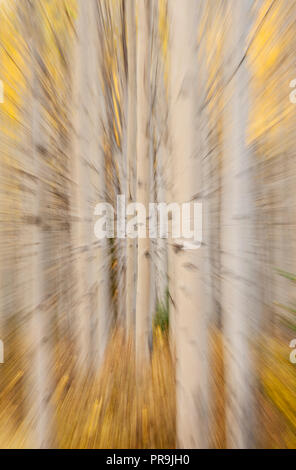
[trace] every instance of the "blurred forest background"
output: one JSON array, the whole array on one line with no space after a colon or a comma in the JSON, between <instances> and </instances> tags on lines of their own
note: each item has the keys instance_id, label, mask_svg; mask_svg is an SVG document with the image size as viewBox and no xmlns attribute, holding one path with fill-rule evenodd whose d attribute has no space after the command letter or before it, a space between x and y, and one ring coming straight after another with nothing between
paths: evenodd
<instances>
[{"instance_id":1,"label":"blurred forest background","mask_svg":"<svg viewBox=\"0 0 296 470\"><path fill-rule=\"evenodd\" d=\"M291 81L295 79L296 0L0 0L0 78L3 84L3 102L0 107L0 337L4 346L4 362L0 366L0 447L119 448L213 448L296 447L296 365L290 362L290 343L296 336L296 234L296 171L295 146L296 108ZM123 194L130 203L203 201L203 244L199 250L187 250L167 239L97 239L94 233L96 204L106 201L116 207L116 195Z\"/></svg>"}]
</instances>

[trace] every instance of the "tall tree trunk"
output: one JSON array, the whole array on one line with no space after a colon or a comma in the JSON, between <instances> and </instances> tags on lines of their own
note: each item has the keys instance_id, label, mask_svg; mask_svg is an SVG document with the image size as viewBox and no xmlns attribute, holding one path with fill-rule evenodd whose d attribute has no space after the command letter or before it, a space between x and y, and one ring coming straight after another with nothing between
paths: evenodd
<instances>
[{"instance_id":1,"label":"tall tree trunk","mask_svg":"<svg viewBox=\"0 0 296 470\"><path fill-rule=\"evenodd\" d=\"M74 103L75 115L75 143L73 173L73 179L75 184L73 200L76 214L73 229L73 239L76 277L75 282L77 287L75 305L76 338L77 342L77 365L81 372L90 361L91 347L90 349L92 305L91 290L93 272L90 261L91 235L93 228L90 223L92 219L90 196L91 182L90 165L89 161L91 148L90 144L92 127L90 116L90 111L92 104L90 76L90 53L92 37L89 25L91 16L90 1L79 0L78 5L77 30L77 39L75 63Z\"/></svg>"},{"instance_id":2,"label":"tall tree trunk","mask_svg":"<svg viewBox=\"0 0 296 470\"><path fill-rule=\"evenodd\" d=\"M91 206L92 208L92 247L93 255L92 259L93 267L93 285L92 289L93 295L92 341L93 358L95 369L101 365L107 343L111 313L111 303L110 294L108 256L108 242L106 238L97 241L94 236L94 209L96 204L102 202L106 202L106 189L105 158L103 146L103 131L101 123L104 118L103 111L103 92L99 78L99 68L101 66L101 60L99 36L97 29L100 25L98 14L98 9L97 0L92 0L90 22L92 38L91 47L90 79L92 102L90 110L90 118L92 123L91 150L90 156L93 173L93 180L94 192Z\"/></svg>"},{"instance_id":3,"label":"tall tree trunk","mask_svg":"<svg viewBox=\"0 0 296 470\"><path fill-rule=\"evenodd\" d=\"M167 276L168 266L168 261L167 240L163 238L158 237L156 241L156 255L155 259L156 267L156 298L158 306L165 307L167 303L168 275ZM163 136L161 140L156 157L156 199L157 203L166 202L165 179L164 177L165 173L165 160L167 151L163 141Z\"/></svg>"},{"instance_id":4,"label":"tall tree trunk","mask_svg":"<svg viewBox=\"0 0 296 470\"><path fill-rule=\"evenodd\" d=\"M32 238L35 249L31 256L32 272L32 311L27 333L30 338L31 356L29 375L27 384L28 390L30 416L34 425L34 446L44 448L54 445L54 435L52 431L53 412L51 400L51 395L53 391L53 362L51 342L52 338L52 320L48 304L47 275L50 261L47 243L50 237L46 199L49 190L44 186L47 184L46 169L44 161L48 151L48 137L43 109L46 105L44 89L44 65L42 61L44 39L43 22L38 4L35 0L31 2L27 2L28 14L31 19L30 27L31 35L29 42L32 61L32 122L31 147L33 155L32 162L32 167L35 183L33 209Z\"/></svg>"},{"instance_id":5,"label":"tall tree trunk","mask_svg":"<svg viewBox=\"0 0 296 470\"><path fill-rule=\"evenodd\" d=\"M254 170L252 153L247 144L247 130L249 114L249 97L247 59L244 55L247 47L247 38L251 23L251 0L230 1L228 14L232 19L227 43L225 49L226 54L232 53L229 60L224 59L228 66L225 70L225 78L224 137L224 150L222 168L222 239L221 243L222 253L221 261L222 269L222 309L225 346L226 396L226 424L227 446L233 448L248 448L254 446L254 402L253 387L254 371L251 354L252 325L258 312L256 305L256 276L254 272L254 194L252 176Z\"/></svg>"},{"instance_id":6,"label":"tall tree trunk","mask_svg":"<svg viewBox=\"0 0 296 470\"><path fill-rule=\"evenodd\" d=\"M176 315L176 369L177 391L177 439L179 447L192 448L201 448L207 446L206 414L207 406L205 368L206 360L206 337L205 318L202 297L202 268L203 248L186 250L180 245L176 245L174 252L174 295ZM174 179L174 195L178 204L195 200L201 192L202 187L201 174L201 164L199 128L198 102L197 34L199 9L201 4L195 0L187 0L183 2L171 0L169 5L171 24L171 63L170 90L171 94L170 123L172 160Z\"/></svg>"},{"instance_id":7,"label":"tall tree trunk","mask_svg":"<svg viewBox=\"0 0 296 470\"><path fill-rule=\"evenodd\" d=\"M149 179L150 171L149 130L150 104L150 54L149 39L150 27L149 0L138 1L138 23L137 46L137 202L143 204L146 209L146 221L148 217L150 191ZM148 342L149 330L150 298L150 264L151 260L150 247L150 241L146 233L146 238L138 238L138 262L137 285L136 310L136 347L137 361L140 366L148 358L149 352Z\"/></svg>"},{"instance_id":8,"label":"tall tree trunk","mask_svg":"<svg viewBox=\"0 0 296 470\"><path fill-rule=\"evenodd\" d=\"M136 21L135 0L130 0L127 4L126 19L127 17L127 38L128 44L127 48L128 56L128 98L127 121L127 155L128 203L135 202L136 163L136 127L137 121L136 94L137 92L136 83ZM135 294L136 290L136 239L127 237L126 270L126 325L127 333L131 332L135 325L135 314L136 298Z\"/></svg>"}]
</instances>

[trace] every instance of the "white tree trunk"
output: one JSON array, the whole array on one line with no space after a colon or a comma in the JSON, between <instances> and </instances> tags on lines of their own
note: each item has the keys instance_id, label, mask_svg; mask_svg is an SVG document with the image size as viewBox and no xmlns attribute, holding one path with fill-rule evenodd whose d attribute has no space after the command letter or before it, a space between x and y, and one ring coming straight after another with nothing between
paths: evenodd
<instances>
[{"instance_id":1,"label":"white tree trunk","mask_svg":"<svg viewBox=\"0 0 296 470\"><path fill-rule=\"evenodd\" d=\"M176 369L177 391L177 446L188 448L202 448L207 446L207 437L206 420L207 406L205 369L206 363L206 337L205 318L202 297L202 266L203 248L192 250L185 250L180 247L175 246L173 259L174 271L174 293L176 320ZM174 185L174 195L178 204L195 200L201 192L202 187L201 176L201 158L199 146L198 95L197 43L198 11L201 3L194 0L187 0L183 2L171 0L169 5L171 24L171 66L170 87L171 97L170 119L171 145Z\"/></svg>"},{"instance_id":2,"label":"white tree trunk","mask_svg":"<svg viewBox=\"0 0 296 470\"><path fill-rule=\"evenodd\" d=\"M128 203L135 202L136 163L136 127L137 119L136 114L137 110L136 105L136 94L137 92L136 83L136 17L135 0L130 0L127 4L126 14L127 22L128 78L128 99L127 122L127 171ZM135 326L136 288L136 243L135 239L127 238L126 267L126 327L127 333L131 333Z\"/></svg>"},{"instance_id":3,"label":"white tree trunk","mask_svg":"<svg viewBox=\"0 0 296 470\"><path fill-rule=\"evenodd\" d=\"M250 9L252 2L248 0L239 1L231 1L229 7L229 16L232 18L228 40L225 49L226 54L232 53L225 72L226 80L224 118L224 147L222 169L222 256L221 260L222 270L222 306L225 347L226 401L226 424L227 446L233 448L248 448L254 445L254 399L253 388L254 372L251 354L252 325L258 313L256 305L256 276L254 272L254 195L252 178L253 166L252 154L247 144L247 130L249 115L249 100L247 58L242 59L247 47L247 38L251 22Z\"/></svg>"},{"instance_id":4,"label":"white tree trunk","mask_svg":"<svg viewBox=\"0 0 296 470\"><path fill-rule=\"evenodd\" d=\"M27 332L29 346L31 353L29 375L27 382L27 390L29 414L34 432L33 445L39 448L46 448L54 444L54 435L52 431L53 412L51 400L53 389L53 369L54 369L51 344L51 335L52 329L50 311L47 302L47 272L50 261L47 242L49 238L46 205L46 190L45 186L47 178L43 161L48 150L48 129L46 129L45 117L42 111L46 104L42 78L43 70L40 65L40 57L42 57L42 45L44 40L40 12L35 2L28 6L28 13L31 18L31 23L30 27L32 36L29 41L32 60L32 122L31 147L33 155L32 162L32 167L35 183L33 207L32 240L35 249L31 256L32 276L32 308Z\"/></svg>"},{"instance_id":5,"label":"white tree trunk","mask_svg":"<svg viewBox=\"0 0 296 470\"><path fill-rule=\"evenodd\" d=\"M91 148L90 144L92 124L90 118L90 108L92 104L90 74L91 58L90 51L92 38L89 26L90 18L90 1L79 0L78 5L77 30L77 38L75 62L74 97L75 142L73 172L73 178L75 186L73 195L75 216L75 223L73 223L73 241L76 277L75 281L76 287L75 312L77 355L77 367L82 371L90 361L91 350L90 345L90 329L92 312L91 305L91 288L93 272L90 260L90 248L93 228L91 224L92 218L90 198L91 178L89 161Z\"/></svg>"},{"instance_id":6,"label":"white tree trunk","mask_svg":"<svg viewBox=\"0 0 296 470\"><path fill-rule=\"evenodd\" d=\"M150 27L149 26L149 0L142 0L138 2L138 23L137 46L137 202L143 204L146 209L146 214L148 218L148 211L150 192L149 180L150 168L149 136L150 90L150 74L149 61L150 57L149 38ZM149 328L150 298L150 241L146 233L146 238L138 238L138 262L137 285L136 310L136 347L137 361L140 366L148 358L149 352L148 344Z\"/></svg>"},{"instance_id":7,"label":"white tree trunk","mask_svg":"<svg viewBox=\"0 0 296 470\"><path fill-rule=\"evenodd\" d=\"M101 59L99 37L97 30L99 22L98 17L97 0L90 1L90 24L92 39L90 45L90 78L91 96L90 119L92 126L90 161L92 171L93 197L91 202L92 222L91 232L92 236L92 263L93 277L92 281L93 313L91 332L92 342L92 352L94 365L95 369L101 365L108 338L109 328L111 313L111 306L109 276L108 240L105 238L101 240L97 240L94 235L94 228L95 222L94 209L97 203L106 201L106 188L105 159L103 145L103 130L101 124L105 117L103 110L103 92L99 78L99 67L101 64Z\"/></svg>"}]
</instances>

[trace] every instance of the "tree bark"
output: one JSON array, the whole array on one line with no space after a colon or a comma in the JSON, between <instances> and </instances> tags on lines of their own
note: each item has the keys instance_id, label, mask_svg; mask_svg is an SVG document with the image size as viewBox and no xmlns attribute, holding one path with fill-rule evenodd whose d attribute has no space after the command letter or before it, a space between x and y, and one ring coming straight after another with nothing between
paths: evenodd
<instances>
[{"instance_id":1,"label":"tree bark","mask_svg":"<svg viewBox=\"0 0 296 470\"><path fill-rule=\"evenodd\" d=\"M207 412L206 381L205 371L206 359L206 336L205 319L202 295L202 269L203 247L192 250L184 250L181 245L175 246L173 260L176 341L177 418L177 446L184 448L202 448L207 446L206 416ZM183 2L172 0L169 5L171 24L171 58L170 97L171 103L169 120L171 137L171 147L174 183L174 196L179 204L195 200L201 192L202 188L201 173L200 134L200 125L198 113L198 91L197 42L198 15L201 3L194 0L187 0Z\"/></svg>"},{"instance_id":2,"label":"tree bark","mask_svg":"<svg viewBox=\"0 0 296 470\"><path fill-rule=\"evenodd\" d=\"M128 203L135 202L136 163L136 130L137 120L136 95L137 91L136 82L136 21L135 0L130 0L127 4L126 19L127 17L127 38L128 44L127 48L128 56L128 97L127 120L127 169ZM126 329L128 334L132 332L135 326L136 288L136 240L128 237L127 239L126 268Z\"/></svg>"},{"instance_id":3,"label":"tree bark","mask_svg":"<svg viewBox=\"0 0 296 470\"><path fill-rule=\"evenodd\" d=\"M241 2L231 1L229 7L229 13L232 19L225 49L226 54L232 53L229 60L225 56L225 90L223 159L222 166L222 209L221 224L222 234L221 247L222 251L221 264L222 274L221 297L225 345L226 397L226 424L227 446L233 448L249 448L254 446L254 395L253 391L254 379L254 365L252 364L251 343L254 320L258 313L256 294L257 286L254 257L254 211L255 207L252 175L254 170L253 155L247 143L247 133L249 114L249 101L247 57L242 57L247 47L247 38L251 23L251 0L242 0Z\"/></svg>"},{"instance_id":4,"label":"tree bark","mask_svg":"<svg viewBox=\"0 0 296 470\"><path fill-rule=\"evenodd\" d=\"M138 23L137 46L137 202L143 204L146 209L146 220L148 220L148 212L150 192L149 180L150 170L149 134L150 90L150 54L149 39L150 27L149 0L138 1ZM138 238L138 263L136 309L136 348L137 362L140 367L149 357L149 348L148 344L149 328L150 298L150 241L146 233L146 238Z\"/></svg>"}]
</instances>

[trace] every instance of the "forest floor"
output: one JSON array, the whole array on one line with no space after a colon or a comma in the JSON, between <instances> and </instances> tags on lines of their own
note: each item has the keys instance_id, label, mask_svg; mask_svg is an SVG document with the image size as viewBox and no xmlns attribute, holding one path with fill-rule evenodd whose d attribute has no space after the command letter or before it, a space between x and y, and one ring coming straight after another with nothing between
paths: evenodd
<instances>
[{"instance_id":1,"label":"forest floor","mask_svg":"<svg viewBox=\"0 0 296 470\"><path fill-rule=\"evenodd\" d=\"M53 406L57 411L52 423L53 433L52 447L67 448L174 448L176 439L175 408L175 383L174 368L167 335L158 328L154 332L154 345L151 359L139 382L136 374L134 350L131 341L126 341L123 331L115 330L107 348L104 362L100 374L96 375L92 369L84 376L76 377L72 352L68 345L59 345L58 355L60 359L56 361L56 386L51 399ZM0 394L0 448L22 448L31 447L29 426L23 418L23 403L22 390L24 386L24 372L14 366L6 368L5 375L8 379Z\"/></svg>"},{"instance_id":2,"label":"forest floor","mask_svg":"<svg viewBox=\"0 0 296 470\"><path fill-rule=\"evenodd\" d=\"M112 334L101 371L97 376L92 368L83 376L77 377L75 373L75 358L69 345L59 343L56 354L55 369L56 384L51 399L53 407L56 411L52 424L52 447L65 448L101 448L118 449L122 448L139 449L160 448L167 449L176 447L176 401L175 366L172 357L167 333L157 327L154 331L153 350L151 359L143 373L140 382L136 373L134 349L131 341L125 339L124 332L118 329ZM289 362L289 348L281 342L265 338L258 351L258 387L256 385L258 425L256 432L256 440L259 446L265 448L296 448L296 366ZM25 385L25 375L21 361L9 361L1 366L0 383L0 448L29 448L33 446L30 430L32 423L28 424L24 393ZM210 380L210 394L211 402L209 427L210 431L209 441L212 448L224 448L226 444L225 434L225 397L223 351L222 335L220 331L211 332L210 351L212 365Z\"/></svg>"}]
</instances>

